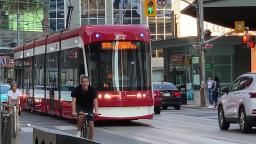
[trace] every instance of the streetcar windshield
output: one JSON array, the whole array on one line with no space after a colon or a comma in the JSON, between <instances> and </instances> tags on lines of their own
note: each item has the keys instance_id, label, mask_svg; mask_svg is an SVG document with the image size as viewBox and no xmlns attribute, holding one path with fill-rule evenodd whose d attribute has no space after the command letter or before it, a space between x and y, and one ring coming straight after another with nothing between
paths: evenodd
<instances>
[{"instance_id":1,"label":"streetcar windshield","mask_svg":"<svg viewBox=\"0 0 256 144\"><path fill-rule=\"evenodd\" d=\"M150 49L149 45L143 42L135 41L108 41L104 42L94 43L89 46L89 51L87 56L88 66L90 76L92 85L99 90L119 91L130 90L147 90L151 88L151 56Z\"/></svg>"}]
</instances>

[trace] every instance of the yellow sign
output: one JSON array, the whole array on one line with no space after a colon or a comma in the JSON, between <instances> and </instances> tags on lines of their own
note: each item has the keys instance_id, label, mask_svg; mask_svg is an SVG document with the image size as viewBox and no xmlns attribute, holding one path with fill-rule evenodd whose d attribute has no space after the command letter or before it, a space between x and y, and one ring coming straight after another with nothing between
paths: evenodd
<instances>
[{"instance_id":1,"label":"yellow sign","mask_svg":"<svg viewBox=\"0 0 256 144\"><path fill-rule=\"evenodd\" d=\"M137 49L137 45L132 43L132 42L127 41L123 42L118 41L116 42L102 42L102 49Z\"/></svg>"},{"instance_id":2,"label":"yellow sign","mask_svg":"<svg viewBox=\"0 0 256 144\"><path fill-rule=\"evenodd\" d=\"M243 33L245 30L245 25L244 21L235 21L235 33Z\"/></svg>"}]
</instances>

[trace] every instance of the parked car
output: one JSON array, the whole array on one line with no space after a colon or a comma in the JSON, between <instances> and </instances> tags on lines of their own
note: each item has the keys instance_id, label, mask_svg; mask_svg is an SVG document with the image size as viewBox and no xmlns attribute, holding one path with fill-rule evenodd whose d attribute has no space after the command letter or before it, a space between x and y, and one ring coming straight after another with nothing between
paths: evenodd
<instances>
[{"instance_id":1,"label":"parked car","mask_svg":"<svg viewBox=\"0 0 256 144\"><path fill-rule=\"evenodd\" d=\"M224 92L223 96L220 99L218 103L218 118L219 126L221 130L228 130L230 126L231 123L239 123L240 128L241 132L249 132L253 126L256 126L256 73L247 73L249 74L244 74L238 77L232 84L230 88L224 88L223 87L222 92Z\"/></svg>"},{"instance_id":2,"label":"parked car","mask_svg":"<svg viewBox=\"0 0 256 144\"><path fill-rule=\"evenodd\" d=\"M162 98L161 105L163 109L167 109L169 107L167 106L172 106L177 110L179 110L181 106L181 94L178 90L176 86L172 83L166 82L154 82L153 85L153 89L155 90L159 90L161 94Z\"/></svg>"},{"instance_id":3,"label":"parked car","mask_svg":"<svg viewBox=\"0 0 256 144\"><path fill-rule=\"evenodd\" d=\"M160 114L161 112L161 106L162 96L160 90L155 89L153 85L153 89L154 103L154 110L155 114Z\"/></svg>"},{"instance_id":4,"label":"parked car","mask_svg":"<svg viewBox=\"0 0 256 144\"><path fill-rule=\"evenodd\" d=\"M1 97L0 95L0 101L3 102L7 102L8 101L8 97L7 94L10 89L10 85L6 84L0 84L0 93Z\"/></svg>"}]
</instances>

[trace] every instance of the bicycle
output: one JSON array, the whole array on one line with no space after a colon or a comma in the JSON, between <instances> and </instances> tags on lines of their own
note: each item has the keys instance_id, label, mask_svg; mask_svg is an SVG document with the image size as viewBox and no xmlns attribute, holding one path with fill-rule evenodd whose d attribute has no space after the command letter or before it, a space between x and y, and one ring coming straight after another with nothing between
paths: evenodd
<instances>
[{"instance_id":1,"label":"bicycle","mask_svg":"<svg viewBox=\"0 0 256 144\"><path fill-rule=\"evenodd\" d=\"M87 120L87 116L91 116L94 117L95 115L91 113L84 113L82 114L77 114L80 115L84 115L85 116L85 120L84 118L81 130L81 136L80 137L87 139L88 139L88 129L89 125ZM98 114L96 115L101 115L99 114Z\"/></svg>"}]
</instances>

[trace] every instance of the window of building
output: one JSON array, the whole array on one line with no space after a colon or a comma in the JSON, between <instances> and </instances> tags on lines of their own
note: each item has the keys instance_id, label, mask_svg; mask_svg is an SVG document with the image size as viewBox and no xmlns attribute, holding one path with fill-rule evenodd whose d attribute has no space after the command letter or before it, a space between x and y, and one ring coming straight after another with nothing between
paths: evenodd
<instances>
[{"instance_id":1,"label":"window of building","mask_svg":"<svg viewBox=\"0 0 256 144\"><path fill-rule=\"evenodd\" d=\"M157 6L157 16L155 17L148 17L148 23L150 30L151 35L151 39L156 40L162 40L170 38L172 38L173 32L172 33L173 29L172 23L173 19L173 12L171 9L171 5L172 1L170 0L166 0L166 5L165 7Z\"/></svg>"},{"instance_id":2,"label":"window of building","mask_svg":"<svg viewBox=\"0 0 256 144\"><path fill-rule=\"evenodd\" d=\"M81 19L82 25L104 25L106 20L105 13L105 0L81 0Z\"/></svg>"},{"instance_id":3,"label":"window of building","mask_svg":"<svg viewBox=\"0 0 256 144\"><path fill-rule=\"evenodd\" d=\"M33 3L31 3L23 1L17 2L19 1L11 2L7 1L2 3L6 5L0 5L1 12L0 17L0 21L1 23L0 28L2 29L11 30L15 30L19 29L21 31L42 31L43 10L43 5L39 3L36 5ZM18 25L17 27L17 23L18 21ZM19 15L16 14L19 13Z\"/></svg>"},{"instance_id":4,"label":"window of building","mask_svg":"<svg viewBox=\"0 0 256 144\"><path fill-rule=\"evenodd\" d=\"M212 67L205 70L206 74L206 76L218 76L220 78L220 82L223 83L231 83L232 81L232 65L231 60L232 56L230 55L225 55L221 56L207 56L205 57L205 61L206 65L212 65Z\"/></svg>"},{"instance_id":5,"label":"window of building","mask_svg":"<svg viewBox=\"0 0 256 144\"><path fill-rule=\"evenodd\" d=\"M141 8L141 0L122 0L124 1L118 0L112 0L113 4L113 18L114 24L140 24Z\"/></svg>"},{"instance_id":6,"label":"window of building","mask_svg":"<svg viewBox=\"0 0 256 144\"><path fill-rule=\"evenodd\" d=\"M50 20L50 30L53 31L57 31L63 29L65 27L64 20L65 22L64 18L65 20L64 11L64 0L50 0L50 16L49 14Z\"/></svg>"},{"instance_id":7,"label":"window of building","mask_svg":"<svg viewBox=\"0 0 256 144\"><path fill-rule=\"evenodd\" d=\"M164 57L163 49L158 49L157 51L156 49L156 54L158 58L163 57Z\"/></svg>"}]
</instances>

